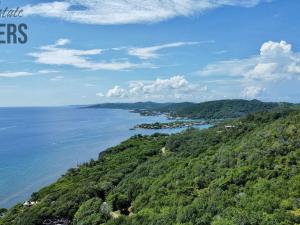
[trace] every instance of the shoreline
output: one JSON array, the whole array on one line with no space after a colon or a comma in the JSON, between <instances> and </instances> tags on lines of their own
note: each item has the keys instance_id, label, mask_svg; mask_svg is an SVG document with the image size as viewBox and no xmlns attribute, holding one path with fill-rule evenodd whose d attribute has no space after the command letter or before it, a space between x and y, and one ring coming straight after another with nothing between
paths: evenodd
<instances>
[{"instance_id":1,"label":"shoreline","mask_svg":"<svg viewBox=\"0 0 300 225\"><path fill-rule=\"evenodd\" d=\"M29 178L30 182L21 182L21 179L18 178L18 168L16 168L16 181L17 185L15 186L16 188L12 189L11 192L4 192L5 196L0 198L7 201L0 205L0 208L4 207L9 208L18 203L26 200L34 192L40 190L40 189L49 185L55 181L60 178L61 174L65 174L69 168L75 168L79 161L82 163L87 162L91 159L97 158L98 154L110 148L118 145L137 134L148 135L153 134L153 131L147 130L139 130L135 132L131 131L130 132L130 128L142 122L161 121L166 121L165 115L159 115L164 117L164 119L159 118L155 116L153 118L149 117L148 118L140 115L136 116L133 115L128 120L128 122L125 122L127 129L124 128L123 132L120 133L122 138L116 141L112 140L117 138L107 141L111 144L108 145L107 143L103 145L101 139L101 135L95 141L93 137L91 141L86 140L77 144L78 141L73 141L69 146L63 147L61 141L52 141L48 144L43 142L42 144L45 148L50 149L49 152L50 156L48 156L48 152L42 152L38 154L44 154L47 158L49 157L54 160L56 158L61 156L58 155L63 154L63 157L68 157L70 151L66 149L72 148L72 146L80 146L77 148L81 148L80 152L85 151L80 147L88 145L87 149L92 150L94 157L82 157L86 159L83 160L80 155L84 153L77 153L75 149L75 155L78 155L77 159L81 159L80 160L76 160L71 164L72 160L68 159L67 165L70 165L64 169L61 169L62 166L58 166L59 168L54 167L49 169L46 165L47 170L59 171L57 177L50 179L50 182L47 182L43 185L35 185L42 183L39 177L46 173L43 168L39 169L41 165L36 165L34 166L28 159L26 164L28 164L30 168L31 166L36 167L38 171L43 171L37 175L35 174ZM105 112L116 111L115 113L119 119L125 112L125 116L127 113L132 114L127 110L113 109L104 109L106 110L90 110L94 113L92 114L101 115L101 111ZM45 109L35 108L12 108L12 110L21 112L25 110L27 112L32 111L32 109L35 113L37 109L41 113L45 113ZM60 109L66 112L66 111L72 113L75 109L75 113L78 108L60 107L50 107L51 111L52 109L56 110L53 113ZM158 133L172 133L181 132L174 129L170 130L162 130ZM83 131L79 132L88 138L91 138L90 132ZM122 126L123 122L119 121L122 123L114 122L114 125L111 125L111 129L114 130L116 129L112 128L120 125ZM23 128L18 124L18 126L14 126L10 132L14 132L14 130L18 130ZM99 132L97 130L105 128L102 126L97 129L91 131L92 136ZM64 149L63 152L52 151L51 149ZM26 152L37 147L32 148L26 145ZM94 142L98 142L100 143L95 151L93 146L97 146ZM30 139L35 140L35 134L31 134ZM7 181L3 181L7 183L10 181L8 175L5 175ZM82 124L75 120L71 123L76 124ZM26 192L24 189L20 189L17 187L26 187ZM83 120L84 125L88 120ZM37 188L30 189L33 185ZM53 137L53 131L49 134ZM52 143L59 143L52 146ZM127 125L132 121L132 125ZM52 153L58 156L52 156ZM83 155L89 155L87 152ZM99 121L99 117L95 119ZM58 160L57 164L62 160ZM65 164L62 161L61 165ZM2 174L6 173L4 170ZM15 195L21 196L20 198ZM18 159L13 161L19 161ZM5 110L7 113L9 111ZM79 114L81 112L78 110ZM3 185L3 190L5 188ZM46 110L48 114L48 110ZM48 109L49 107L45 108ZM31 120L27 121L30 122ZM86 113L83 114L86 115ZM52 126L55 127L55 125ZM73 127L73 125L70 126ZM67 152L64 151L67 150ZM6 199L9 198L9 200Z\"/></svg>"},{"instance_id":2,"label":"shoreline","mask_svg":"<svg viewBox=\"0 0 300 225\"><path fill-rule=\"evenodd\" d=\"M177 120L179 121L175 121L163 123L159 122L151 123L144 123L135 125L132 129L131 127L130 130L144 129L153 130L174 129L179 128L184 128L188 129L189 128L202 126L207 125L213 125L207 121L199 121L187 120L183 121L181 120Z\"/></svg>"}]
</instances>

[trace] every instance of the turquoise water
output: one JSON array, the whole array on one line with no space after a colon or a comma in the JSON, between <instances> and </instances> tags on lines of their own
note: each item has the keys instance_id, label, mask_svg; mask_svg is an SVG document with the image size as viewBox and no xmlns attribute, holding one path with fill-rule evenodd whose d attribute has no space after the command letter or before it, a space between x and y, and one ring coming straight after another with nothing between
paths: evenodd
<instances>
[{"instance_id":1,"label":"turquoise water","mask_svg":"<svg viewBox=\"0 0 300 225\"><path fill-rule=\"evenodd\" d=\"M135 134L151 134L158 131L152 130L128 130L135 125L141 123L164 122L168 121L164 116L144 117L124 110L110 109L80 109L72 107L59 107L55 108L0 108L0 207L9 207L18 202L24 201L34 192L54 181L67 171L66 170L92 158L97 158L99 153L107 148L115 145ZM174 129L170 130L160 130L160 132L170 133L179 131L182 129Z\"/></svg>"}]
</instances>

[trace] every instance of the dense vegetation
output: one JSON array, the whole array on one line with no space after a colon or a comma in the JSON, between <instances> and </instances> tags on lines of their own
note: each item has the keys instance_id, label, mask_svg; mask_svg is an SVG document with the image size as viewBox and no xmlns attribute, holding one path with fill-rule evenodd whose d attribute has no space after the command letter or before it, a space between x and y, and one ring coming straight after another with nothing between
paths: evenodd
<instances>
[{"instance_id":1,"label":"dense vegetation","mask_svg":"<svg viewBox=\"0 0 300 225\"><path fill-rule=\"evenodd\" d=\"M288 107L292 105L287 103L271 103L263 102L256 100L246 101L248 100L221 100L198 103L182 102L184 103L157 103L149 102L127 103L109 103L94 105L90 107L95 108L108 108L123 109L134 110L143 113L145 109L147 112L152 111L163 113L167 113L174 117L186 117L190 118L211 119L238 118L245 115L248 113L258 112L272 110L279 107Z\"/></svg>"},{"instance_id":2,"label":"dense vegetation","mask_svg":"<svg viewBox=\"0 0 300 225\"><path fill-rule=\"evenodd\" d=\"M70 170L60 180L32 195L32 201L39 201L35 206L27 207L19 204L9 210L0 221L0 225L41 225L44 219L55 218L67 218L72 221L74 225L139 225L143 224L152 225L210 225L287 225L300 224L300 110L283 110L279 112L267 112L251 114L243 118L225 122L209 129L201 131L194 129L170 136L157 134L152 136L135 136L115 147L111 148L100 154L99 159Z\"/></svg>"},{"instance_id":3,"label":"dense vegetation","mask_svg":"<svg viewBox=\"0 0 300 225\"><path fill-rule=\"evenodd\" d=\"M249 101L245 100L222 100L218 101L213 101L196 104L192 106L181 108L170 112L176 116L187 117L197 118L212 119L235 118L243 116L249 113L265 111L272 110L277 107L284 106L289 106L285 102L284 104L276 103L269 103L263 102L256 100Z\"/></svg>"},{"instance_id":4,"label":"dense vegetation","mask_svg":"<svg viewBox=\"0 0 300 225\"><path fill-rule=\"evenodd\" d=\"M209 125L209 124L208 122L204 121L192 120L187 120L183 121L177 120L175 121L163 123L158 122L152 123L145 123L139 124L135 126L131 129L143 128L141 129L164 129L181 128L187 128L199 126L204 125ZM214 123L210 123L211 124L213 124ZM213 122L212 120L211 122ZM216 122L218 122L217 120Z\"/></svg>"}]
</instances>

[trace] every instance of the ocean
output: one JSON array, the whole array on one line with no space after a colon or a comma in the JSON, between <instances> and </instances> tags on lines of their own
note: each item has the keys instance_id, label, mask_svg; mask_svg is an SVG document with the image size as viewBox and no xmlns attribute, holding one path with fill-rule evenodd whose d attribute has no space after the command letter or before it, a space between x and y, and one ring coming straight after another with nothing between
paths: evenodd
<instances>
[{"instance_id":1,"label":"ocean","mask_svg":"<svg viewBox=\"0 0 300 225\"><path fill-rule=\"evenodd\" d=\"M36 108L0 108L0 207L10 207L16 203L24 201L30 197L31 193L37 191L41 188L50 184L56 180L70 168L76 166L93 158L96 159L99 153L107 148L118 144L133 135L138 134L152 134L159 131L155 130L130 130L134 125L142 123L166 122L167 118L163 115L159 116L151 116L147 117L124 110L112 109L85 109L74 107L46 107ZM168 133L177 132L183 129L165 129L158 132Z\"/></svg>"}]
</instances>

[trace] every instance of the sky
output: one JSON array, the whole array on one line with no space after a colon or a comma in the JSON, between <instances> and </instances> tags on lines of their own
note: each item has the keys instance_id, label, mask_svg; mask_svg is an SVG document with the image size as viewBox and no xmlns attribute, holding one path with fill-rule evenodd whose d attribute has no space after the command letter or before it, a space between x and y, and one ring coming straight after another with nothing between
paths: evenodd
<instances>
[{"instance_id":1,"label":"sky","mask_svg":"<svg viewBox=\"0 0 300 225\"><path fill-rule=\"evenodd\" d=\"M21 7L24 11L22 18L0 18L0 24L18 24L25 23L28 27L28 42L24 44L0 44L0 107L15 106L53 106L91 104L106 102L134 102L138 101L179 102L185 101L200 102L221 99L258 99L264 101L276 101L299 102L300 90L300 38L299 22L300 0L144 0L142 5L139 0L56 0L1 0L0 9Z\"/></svg>"}]
</instances>

